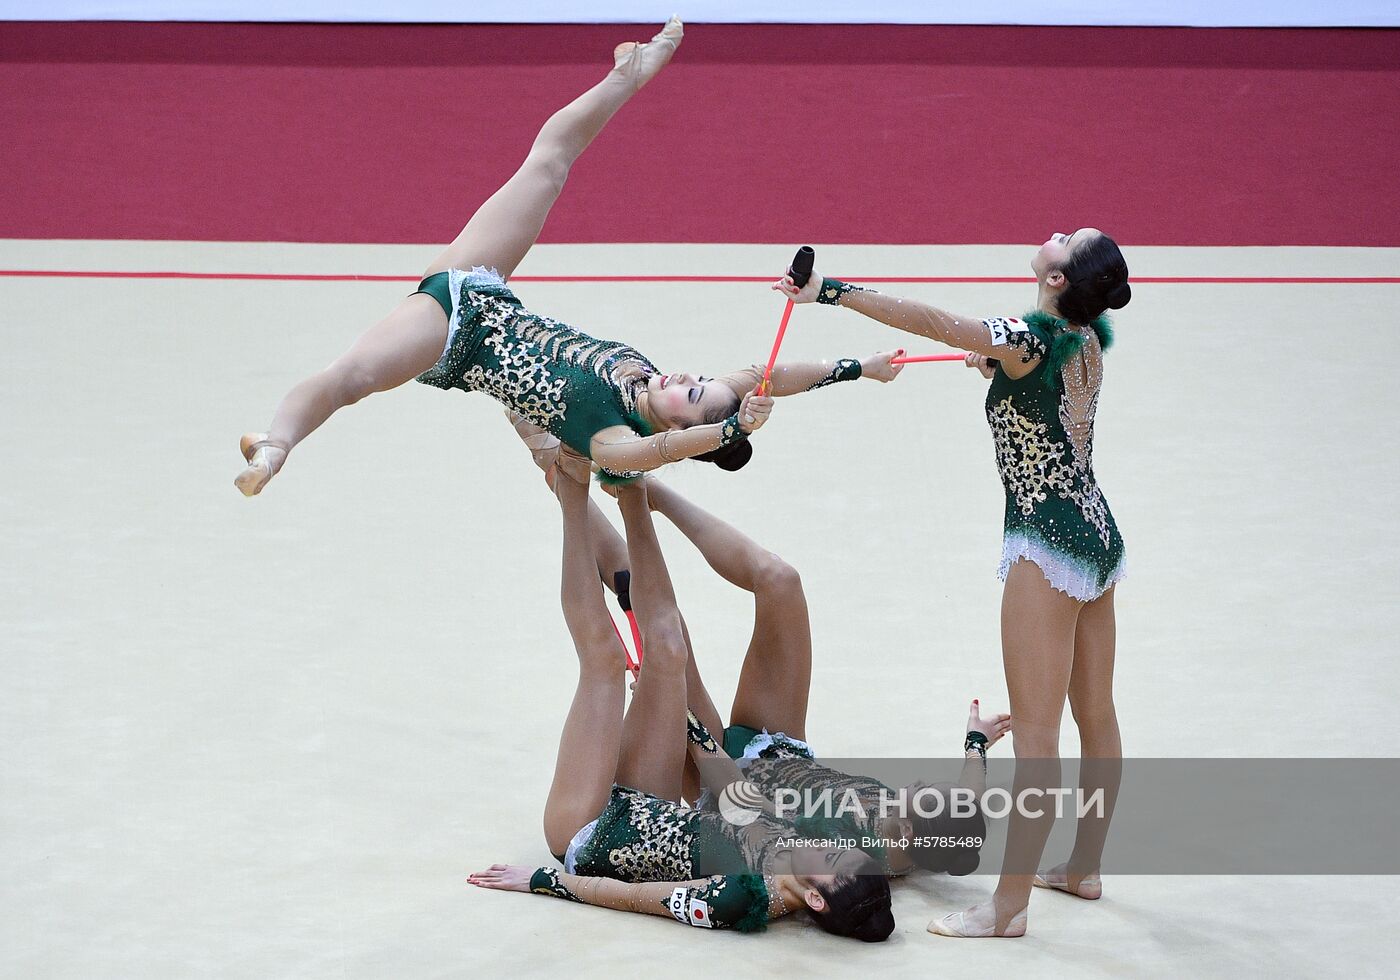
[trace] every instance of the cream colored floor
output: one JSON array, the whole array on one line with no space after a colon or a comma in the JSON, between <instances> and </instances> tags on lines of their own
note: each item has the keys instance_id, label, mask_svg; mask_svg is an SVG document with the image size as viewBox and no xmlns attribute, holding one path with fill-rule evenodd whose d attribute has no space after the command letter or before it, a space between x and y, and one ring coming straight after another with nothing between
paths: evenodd
<instances>
[{"instance_id":1,"label":"cream colored floor","mask_svg":"<svg viewBox=\"0 0 1400 980\"><path fill-rule=\"evenodd\" d=\"M575 666L557 605L557 521L552 501L492 401L412 385L350 409L305 444L264 496L246 501L233 489L239 434L264 425L287 387L331 358L407 289L398 284L0 277L0 542L0 976L13 977L415 978L508 975L887 975L1256 976L1393 975L1400 890L1394 878L1111 878L1098 906L1037 892L1025 941L963 944L926 935L926 921L985 895L993 879L927 879L895 886L898 931L887 945L863 948L792 920L757 938L686 930L671 922L468 888L465 873L495 861L546 863L539 817ZM1400 397L1388 371L1400 285L1140 285L1120 324L1099 416L1097 468L1130 547L1132 576L1119 591L1119 705L1128 753L1139 756L1395 756L1399 751L1400 518L1394 505ZM968 698L1004 705L997 636L1000 495L974 373L941 364L912 366L895 386L850 385L780 404L749 468L735 477L698 464L670 468L666 477L803 570L817 638L809 737L833 756L954 752ZM600 335L627 338L667 367L717 371L766 354L781 304L759 284L520 284L525 303ZM431 249L141 243L0 242L0 267L417 274ZM538 249L521 274L767 274L782 270L790 249L746 246L560 246ZM1400 250L1136 249L1128 254L1136 275L1400 275ZM676 585L712 689L727 698L747 636L749 606L665 529ZM1022 275L1027 248L819 248L818 270L837 275ZM840 310L798 309L785 351L792 357L934 349ZM885 286L971 314L1016 314L1032 302L1030 285Z\"/></svg>"}]
</instances>

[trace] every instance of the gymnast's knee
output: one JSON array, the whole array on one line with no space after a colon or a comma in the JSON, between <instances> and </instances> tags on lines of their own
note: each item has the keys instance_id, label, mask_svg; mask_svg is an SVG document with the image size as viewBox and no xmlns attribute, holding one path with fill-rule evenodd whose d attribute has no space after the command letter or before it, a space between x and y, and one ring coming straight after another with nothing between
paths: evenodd
<instances>
[{"instance_id":1,"label":"gymnast's knee","mask_svg":"<svg viewBox=\"0 0 1400 980\"><path fill-rule=\"evenodd\" d=\"M370 369L353 361L338 361L325 371L336 393L337 399L342 405L351 405L376 392L382 390L383 385L377 374Z\"/></svg>"},{"instance_id":2,"label":"gymnast's knee","mask_svg":"<svg viewBox=\"0 0 1400 980\"><path fill-rule=\"evenodd\" d=\"M538 178L549 183L557 194L562 191L570 171L574 158L561 146L537 143L528 156L524 166L528 168Z\"/></svg>"},{"instance_id":3,"label":"gymnast's knee","mask_svg":"<svg viewBox=\"0 0 1400 980\"><path fill-rule=\"evenodd\" d=\"M1100 696L1075 695L1072 691L1069 698L1071 714L1078 729L1082 732L1092 732L1109 730L1117 725L1116 710L1111 693Z\"/></svg>"},{"instance_id":4,"label":"gymnast's knee","mask_svg":"<svg viewBox=\"0 0 1400 980\"><path fill-rule=\"evenodd\" d=\"M664 664L671 667L677 667L683 671L689 656L689 652L679 618L675 617L674 622L669 621L655 626L644 632L643 643L647 663Z\"/></svg>"},{"instance_id":5,"label":"gymnast's knee","mask_svg":"<svg viewBox=\"0 0 1400 980\"><path fill-rule=\"evenodd\" d=\"M801 576L794 567L775 555L771 555L759 564L754 573L755 590L781 598L804 598Z\"/></svg>"}]
</instances>

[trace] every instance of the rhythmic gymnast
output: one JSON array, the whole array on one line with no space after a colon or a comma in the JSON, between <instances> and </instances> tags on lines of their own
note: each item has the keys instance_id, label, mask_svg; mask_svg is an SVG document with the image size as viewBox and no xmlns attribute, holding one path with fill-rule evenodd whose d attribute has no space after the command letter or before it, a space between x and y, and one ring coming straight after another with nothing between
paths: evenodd
<instances>
[{"instance_id":1,"label":"rhythmic gymnast","mask_svg":"<svg viewBox=\"0 0 1400 980\"><path fill-rule=\"evenodd\" d=\"M756 932L772 919L805 907L825 931L882 942L894 928L888 883L874 859L858 849L794 847L795 827L765 812L744 826L680 804L686 758L688 643L652 521L645 481L617 487L632 574L631 601L644 639L645 661L624 719L623 653L603 599L591 529L605 519L589 505L587 461L563 452L555 469L554 483L563 519L562 609L579 658L579 681L564 727L544 817L545 841L566 870L495 865L468 878L484 888L535 892L620 910L672 916L691 925Z\"/></svg>"},{"instance_id":2,"label":"rhythmic gymnast","mask_svg":"<svg viewBox=\"0 0 1400 980\"><path fill-rule=\"evenodd\" d=\"M1037 307L1022 319L962 317L914 300L896 298L815 274L800 291L787 277L773 285L794 301L843 306L891 326L968 351L966 362L992 380L985 404L1006 497L1001 577L1004 581L1002 641L1011 710L1016 722L1017 789L1058 785L1060 721L1067 696L1081 739L1081 788L1105 791L1104 817L1081 819L1069 861L1045 873L1031 874L1044 848L1052 822L1014 813L1008 831L1007 862L992 900L930 924L930 930L943 935L973 937L1024 935L1030 888L1035 884L1094 900L1101 895L1100 860L1121 770L1121 742L1111 689L1115 650L1114 587L1124 574L1124 544L1092 469L1094 419L1103 375L1103 354L1113 338L1106 310L1123 308L1131 298L1127 266L1116 242L1096 229L1082 228L1070 235L1055 234L1036 251L1031 264L1038 283Z\"/></svg>"},{"instance_id":3,"label":"rhythmic gymnast","mask_svg":"<svg viewBox=\"0 0 1400 980\"><path fill-rule=\"evenodd\" d=\"M762 370L751 368L716 379L658 371L646 357L625 344L595 339L553 319L528 313L505 283L534 243L573 163L615 113L668 63L683 37L682 23L674 17L648 44L624 43L615 49L615 65L603 81L554 114L542 128L520 170L481 206L452 244L429 266L419 287L330 366L296 385L280 403L268 432L244 435L240 447L247 465L234 482L245 495L256 495L282 467L291 450L339 409L414 379L436 387L486 392L559 437L575 451L596 461L605 473L621 478L687 458L698 458L733 470L745 464L753 452L747 440L771 412L771 396L789 395L864 376L888 382L900 371L889 354L829 363L784 365L773 373L771 392L757 393Z\"/></svg>"}]
</instances>

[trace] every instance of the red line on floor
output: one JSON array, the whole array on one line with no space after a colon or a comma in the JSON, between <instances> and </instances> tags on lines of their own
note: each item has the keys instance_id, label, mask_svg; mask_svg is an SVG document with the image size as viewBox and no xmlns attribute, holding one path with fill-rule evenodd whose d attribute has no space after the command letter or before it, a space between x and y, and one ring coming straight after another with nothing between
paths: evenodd
<instances>
[{"instance_id":1,"label":"red line on floor","mask_svg":"<svg viewBox=\"0 0 1400 980\"><path fill-rule=\"evenodd\" d=\"M0 277L240 280L290 282L390 282L417 283L420 277L402 275L254 273L166 271L35 270L0 269ZM1136 276L1133 284L1400 284L1400 276L1329 277L1319 276ZM512 277L513 283L765 283L773 281L773 277L710 275L524 275ZM851 280L870 283L925 284L1031 283L1033 278L1021 276L858 276Z\"/></svg>"}]
</instances>

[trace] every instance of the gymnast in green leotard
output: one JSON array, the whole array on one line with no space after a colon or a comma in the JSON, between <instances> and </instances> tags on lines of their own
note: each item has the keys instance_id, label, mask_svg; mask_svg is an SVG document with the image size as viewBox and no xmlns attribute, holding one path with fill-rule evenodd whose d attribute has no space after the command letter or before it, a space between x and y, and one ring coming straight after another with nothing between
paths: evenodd
<instances>
[{"instance_id":1,"label":"gymnast in green leotard","mask_svg":"<svg viewBox=\"0 0 1400 980\"><path fill-rule=\"evenodd\" d=\"M794 826L765 811L742 823L682 805L682 779L688 752L700 748L686 736L688 643L656 535L645 481L634 481L616 490L626 532L626 551L634 578L631 599L647 654L624 719L623 655L603 599L591 530L608 522L592 511L588 496L588 462L562 453L553 478L563 520L563 611L579 660L579 683L563 727L554 778L545 807L544 828L547 844L565 868L493 865L468 879L480 887L543 894L620 910L673 917L692 926L757 931L771 919L805 908L828 931L876 942L887 938L893 928L888 882L866 853L854 848L796 846Z\"/></svg>"},{"instance_id":2,"label":"gymnast in green leotard","mask_svg":"<svg viewBox=\"0 0 1400 980\"><path fill-rule=\"evenodd\" d=\"M435 387L487 392L530 422L547 429L612 477L624 479L671 462L694 457L736 470L753 452L747 441L772 412L771 396L792 395L834 382L866 377L888 382L900 371L891 353L826 363L778 365L769 391L756 392L761 373L753 367L712 379L684 372L662 373L649 359L625 344L595 339L561 322L526 311L506 283L535 241L572 165L616 111L667 64L682 39L682 23L674 18L647 44L620 44L607 77L547 120L519 171L480 207L453 243L429 267L418 289L330 366L293 387L280 404L267 432L245 434L240 445L246 465L234 483L247 495L257 494L280 470L292 448L341 408L415 379Z\"/></svg>"},{"instance_id":3,"label":"gymnast in green leotard","mask_svg":"<svg viewBox=\"0 0 1400 980\"><path fill-rule=\"evenodd\" d=\"M887 786L820 765L804 742L811 663L810 621L801 579L782 559L652 476L618 494L628 531L626 542L574 483L554 477L565 522L565 613L580 656L580 685L568 715L545 815L545 835L561 868L498 864L470 876L481 887L534 892L623 910L675 915L692 925L753 930L772 918L804 906L825 930L867 939L884 938L887 876L919 867L965 874L977 864L977 847L877 847L811 847L813 837L909 838L915 835L986 834L980 817L884 819L869 801ZM694 545L717 574L754 597L755 621L727 729L704 686L685 625L666 581L661 626L637 604L655 602L653 576L666 573L651 526L651 513L663 515ZM626 725L622 727L621 650L602 609L600 582L613 583L619 570L631 574L631 596L643 631L646 656ZM787 821L764 803L778 786L862 793L862 815L850 821ZM985 749L1009 731L1008 715L981 717L975 703L968 721L968 751L960 783L976 794L985 786ZM582 461L560 451L558 441L518 423L516 427L544 469L581 465ZM742 791L756 807L738 824L720 807L679 803ZM653 650L656 635L680 645ZM729 755L749 764L742 774ZM578 552L587 543L591 562Z\"/></svg>"}]
</instances>

